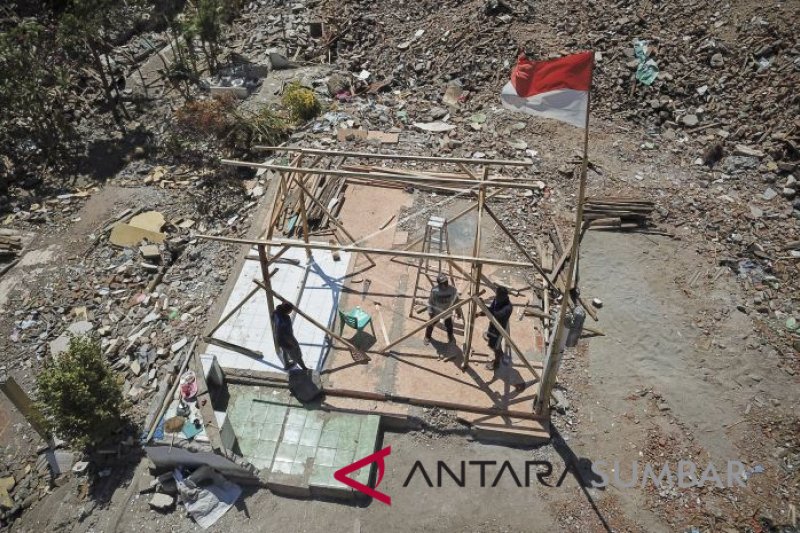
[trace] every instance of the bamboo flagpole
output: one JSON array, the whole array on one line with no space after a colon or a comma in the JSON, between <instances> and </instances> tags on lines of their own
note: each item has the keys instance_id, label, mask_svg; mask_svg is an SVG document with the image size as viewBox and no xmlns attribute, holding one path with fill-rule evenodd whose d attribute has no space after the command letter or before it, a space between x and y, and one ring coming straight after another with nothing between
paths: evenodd
<instances>
[{"instance_id":1,"label":"bamboo flagpole","mask_svg":"<svg viewBox=\"0 0 800 533\"><path fill-rule=\"evenodd\" d=\"M583 222L584 204L588 163L589 120L591 97L589 92L587 103L584 127L583 158L581 169L574 231L573 235L569 267L566 279L565 289L560 308L556 328L545 359L541 383L535 402L535 412L540 415L549 415L550 399L561 362L565 337L565 327L566 311L569 304L571 292L577 269L581 229Z\"/></svg>"}]
</instances>

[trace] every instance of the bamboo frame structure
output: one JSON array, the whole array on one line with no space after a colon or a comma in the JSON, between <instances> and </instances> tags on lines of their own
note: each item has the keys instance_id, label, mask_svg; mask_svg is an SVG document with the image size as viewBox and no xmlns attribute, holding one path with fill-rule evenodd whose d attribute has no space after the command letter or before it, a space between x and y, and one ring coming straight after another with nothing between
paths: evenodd
<instances>
[{"instance_id":1,"label":"bamboo frame structure","mask_svg":"<svg viewBox=\"0 0 800 533\"><path fill-rule=\"evenodd\" d=\"M260 238L234 238L199 234L201 239L256 247L263 279L254 281L258 286L211 331L211 335L261 289L266 292L270 326L274 310L274 301L289 302L271 287L269 267L290 248L302 248L311 261L315 250L361 254L370 262L369 269L378 266L372 256L389 256L393 258L434 259L446 261L462 274L468 286L467 294L461 294L453 305L393 340L389 339L384 327L385 345L376 352L387 356L401 343L458 310L464 308L463 369L470 365L477 315L485 314L509 347L540 384L540 391L551 384L551 377L536 370L505 328L497 321L481 298L487 288L493 289L499 286L483 273L486 266L524 269L542 280L543 286L533 283L517 291L542 291L541 300L544 312L528 314L542 321L541 330L544 336L553 325L549 305L571 287L574 262L569 258L576 257L578 238L560 252L560 259L549 268L523 245L487 202L505 191L538 189L541 184L531 179L490 176L492 167L527 167L533 164L530 159L514 160L435 157L304 148L263 146L256 149L278 153L293 154L288 164L260 163L222 159L223 165L266 170L275 183L276 192L268 217L269 225ZM312 192L324 180L325 186L337 183L336 196L347 183L380 187L410 186L461 194L473 203L448 219L448 224L476 211L475 233L471 253L464 255L418 251L422 237L415 238L400 248L388 249L365 246L337 217L338 195L327 205ZM482 225L488 217L511 242L524 260L508 260L482 256ZM456 165L458 172L397 169L379 167L344 165L346 158L408 161ZM313 241L309 221L309 208L329 223L336 242ZM353 353L355 359L358 348L326 325L314 320L295 304L295 311L334 342L339 342ZM295 228L302 227L302 238L280 238L275 233L288 223L287 235ZM340 158L339 168L324 168L316 166L322 158ZM569 266L567 283L562 287L558 275L566 262ZM537 416L547 414L540 404L535 410ZM562 310L569 302L569 297L562 297ZM303 159L312 156L310 164L304 166ZM545 337L545 352L549 340Z\"/></svg>"}]
</instances>

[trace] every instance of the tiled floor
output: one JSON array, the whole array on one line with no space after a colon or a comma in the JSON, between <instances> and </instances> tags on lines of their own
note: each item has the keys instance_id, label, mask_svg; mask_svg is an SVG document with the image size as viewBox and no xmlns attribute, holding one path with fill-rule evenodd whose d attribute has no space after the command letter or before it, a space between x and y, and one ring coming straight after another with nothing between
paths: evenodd
<instances>
[{"instance_id":1,"label":"tiled floor","mask_svg":"<svg viewBox=\"0 0 800 533\"><path fill-rule=\"evenodd\" d=\"M261 387L230 386L231 402L228 413L243 456L262 471L262 477L266 477L268 486L272 483L284 485L288 483L306 489L311 493L329 496L348 495L353 490L334 479L333 472L375 451L380 420L378 416L328 412L303 406L291 397L286 390ZM370 477L370 468L363 468L351 477L365 484Z\"/></svg>"},{"instance_id":2,"label":"tiled floor","mask_svg":"<svg viewBox=\"0 0 800 533\"><path fill-rule=\"evenodd\" d=\"M340 261L334 261L331 251L315 251L306 277L307 258L304 249L294 248L286 252L282 257L301 261L299 266L281 262L274 264L278 271L272 278L273 290L288 300L295 303L302 288L299 308L321 323L328 325L333 324L343 282L351 255L342 251ZM260 291L215 332L214 337L264 354L264 358L260 360L213 345L208 346L207 354L216 355L221 367L248 370L283 371L283 366L274 349L265 292ZM300 316L294 318L294 332L301 346L304 361L309 368L321 369L328 351L325 333ZM262 279L259 261L246 260L225 307L223 317L240 303L255 286L253 279Z\"/></svg>"}]
</instances>

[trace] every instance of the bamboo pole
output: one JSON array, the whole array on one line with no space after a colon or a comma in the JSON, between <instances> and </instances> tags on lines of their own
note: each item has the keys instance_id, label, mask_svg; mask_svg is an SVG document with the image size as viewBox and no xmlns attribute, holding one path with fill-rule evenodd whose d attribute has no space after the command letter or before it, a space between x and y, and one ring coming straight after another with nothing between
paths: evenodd
<instances>
[{"instance_id":1,"label":"bamboo pole","mask_svg":"<svg viewBox=\"0 0 800 533\"><path fill-rule=\"evenodd\" d=\"M246 304L260 289L256 287L247 294L231 311L221 318L217 325L206 335L211 338L215 332L228 320Z\"/></svg>"},{"instance_id":2,"label":"bamboo pole","mask_svg":"<svg viewBox=\"0 0 800 533\"><path fill-rule=\"evenodd\" d=\"M355 245L357 245L357 240L349 232L328 209L305 188L302 184L295 180L297 185L304 193L308 195L310 200L326 214L331 222L343 232L351 241ZM364 254L373 266L375 266L375 262L368 254Z\"/></svg>"},{"instance_id":3,"label":"bamboo pole","mask_svg":"<svg viewBox=\"0 0 800 533\"><path fill-rule=\"evenodd\" d=\"M341 342L351 350L361 351L351 343L311 317L299 308L295 306L295 312L309 322L336 340ZM269 289L260 281L256 279L252 281L264 289L270 291L271 296L279 300L283 303L294 304L276 292Z\"/></svg>"},{"instance_id":4,"label":"bamboo pole","mask_svg":"<svg viewBox=\"0 0 800 533\"><path fill-rule=\"evenodd\" d=\"M265 244L258 244L257 246L259 257L259 261L261 269L263 281L263 287L266 292L266 296L268 311L268 323L271 331L273 329L273 315L275 310L273 301L270 295L272 291L270 278L268 270L268 258ZM277 354L281 353L274 335L272 335L275 352Z\"/></svg>"},{"instance_id":5,"label":"bamboo pole","mask_svg":"<svg viewBox=\"0 0 800 533\"><path fill-rule=\"evenodd\" d=\"M476 209L478 205L477 202L471 205L455 215L447 219L448 224L452 223L466 215ZM422 241L424 237L421 236L406 244L402 249L405 250L409 250L409 249ZM487 200L492 198L504 191L498 190L491 193L489 193L486 197Z\"/></svg>"},{"instance_id":6,"label":"bamboo pole","mask_svg":"<svg viewBox=\"0 0 800 533\"><path fill-rule=\"evenodd\" d=\"M299 172L305 174L324 174L332 177L345 178L377 179L388 181L403 181L427 183L431 181L430 177L412 175L380 174L365 172L357 172L312 168L300 168L288 166L249 162L236 160L223 159L219 162L224 165L252 168L264 168L279 172ZM504 181L495 181L477 182L468 179L446 178L437 178L436 182L448 183L469 188L480 187L500 187L514 189L534 190L539 188L536 184Z\"/></svg>"},{"instance_id":7,"label":"bamboo pole","mask_svg":"<svg viewBox=\"0 0 800 533\"><path fill-rule=\"evenodd\" d=\"M306 189L304 187L300 187L301 183L305 181L305 173L301 176L289 177L289 186L291 186L292 179L301 189L301 195L299 201L299 207L302 223L304 241L308 244L310 242L309 237L309 232L310 232L307 213L305 203L305 193ZM311 250L307 248L305 251L309 263L312 258L312 254ZM297 166L299 167L302 161L298 161ZM299 158L303 158L303 154L300 154Z\"/></svg>"},{"instance_id":8,"label":"bamboo pole","mask_svg":"<svg viewBox=\"0 0 800 533\"><path fill-rule=\"evenodd\" d=\"M463 359L462 368L465 369L469 366L469 359L471 354L474 331L474 323L477 310L476 304L473 299L468 306L465 324ZM479 257L481 250L482 221L486 200L485 188L481 187L478 198L478 207L475 238L473 245L473 257ZM477 294L480 289L482 267L481 263L472 263L471 268L471 277L469 293L471 297ZM484 167L484 171L481 177L481 182L485 182L488 176L488 167ZM473 178L476 177L470 173Z\"/></svg>"},{"instance_id":9,"label":"bamboo pole","mask_svg":"<svg viewBox=\"0 0 800 533\"><path fill-rule=\"evenodd\" d=\"M344 252L367 253L382 255L415 258L426 257L434 259L452 260L489 265L522 268L533 268L530 263L483 257L475 257L460 255L430 253L389 249L330 244L319 242L312 242L307 244L299 240L284 239L264 240L259 240L208 235L196 235L202 239L235 244L243 244L273 246L287 246L303 248L309 248L313 250L327 250Z\"/></svg>"},{"instance_id":10,"label":"bamboo pole","mask_svg":"<svg viewBox=\"0 0 800 533\"><path fill-rule=\"evenodd\" d=\"M342 151L296 147L274 146L255 146L255 150L274 151L279 151L320 155L328 155L350 157L356 157L370 159L392 159L397 160L448 163L458 163L468 165L527 166L533 165L531 159L516 160L487 159L467 158L456 158L425 156L420 156L397 154L381 154L352 151Z\"/></svg>"},{"instance_id":11,"label":"bamboo pole","mask_svg":"<svg viewBox=\"0 0 800 533\"><path fill-rule=\"evenodd\" d=\"M562 358L562 346L564 335L566 312L569 302L569 297L577 267L580 239L582 228L588 161L589 122L591 96L589 92L584 128L583 158L579 186L576 218L570 255L571 258L567 273L564 293L553 339L545 363L539 390L535 402L536 413L542 415L549 415L550 405L550 399Z\"/></svg>"},{"instance_id":12,"label":"bamboo pole","mask_svg":"<svg viewBox=\"0 0 800 533\"><path fill-rule=\"evenodd\" d=\"M521 350L511 338L506 329L502 327L498 320L494 317L489 309L486 305L478 296L472 298L486 315L501 335L506 341L524 364L533 374L536 379L541 379L541 377L524 355Z\"/></svg>"},{"instance_id":13,"label":"bamboo pole","mask_svg":"<svg viewBox=\"0 0 800 533\"><path fill-rule=\"evenodd\" d=\"M382 351L386 352L393 347L429 326L429 325L434 324L444 317L458 309L469 302L471 299L467 297L456 302L451 306L428 320L421 325L384 347Z\"/></svg>"},{"instance_id":14,"label":"bamboo pole","mask_svg":"<svg viewBox=\"0 0 800 533\"><path fill-rule=\"evenodd\" d=\"M555 290L557 289L552 281L547 276L545 271L542 266L540 266L536 260L511 232L488 206L483 206L486 212L504 232L517 247L522 254L530 261L539 274L541 274L549 285Z\"/></svg>"}]
</instances>

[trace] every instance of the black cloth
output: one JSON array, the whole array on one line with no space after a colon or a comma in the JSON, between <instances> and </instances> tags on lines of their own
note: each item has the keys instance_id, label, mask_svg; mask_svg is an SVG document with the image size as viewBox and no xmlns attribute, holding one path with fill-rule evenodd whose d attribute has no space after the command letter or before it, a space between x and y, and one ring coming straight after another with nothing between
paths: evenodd
<instances>
[{"instance_id":1,"label":"black cloth","mask_svg":"<svg viewBox=\"0 0 800 533\"><path fill-rule=\"evenodd\" d=\"M301 368L306 369L302 356L299 344L294 335L292 323L290 316L276 311L272 314L273 324L273 331L276 342L282 352L281 355L284 361L284 365L288 368L292 362L298 364Z\"/></svg>"},{"instance_id":2,"label":"black cloth","mask_svg":"<svg viewBox=\"0 0 800 533\"><path fill-rule=\"evenodd\" d=\"M448 317L444 319L445 327L449 338L454 337L453 328L453 322L452 317ZM432 324L426 327L425 337L429 339L431 338L435 324ZM429 315L431 319L439 313L434 313L429 311Z\"/></svg>"},{"instance_id":3,"label":"black cloth","mask_svg":"<svg viewBox=\"0 0 800 533\"><path fill-rule=\"evenodd\" d=\"M489 307L489 311L505 330L507 331L509 321L513 310L513 306L506 294L496 296ZM487 333L489 346L494 350L499 350L502 338L494 323L491 321Z\"/></svg>"}]
</instances>

